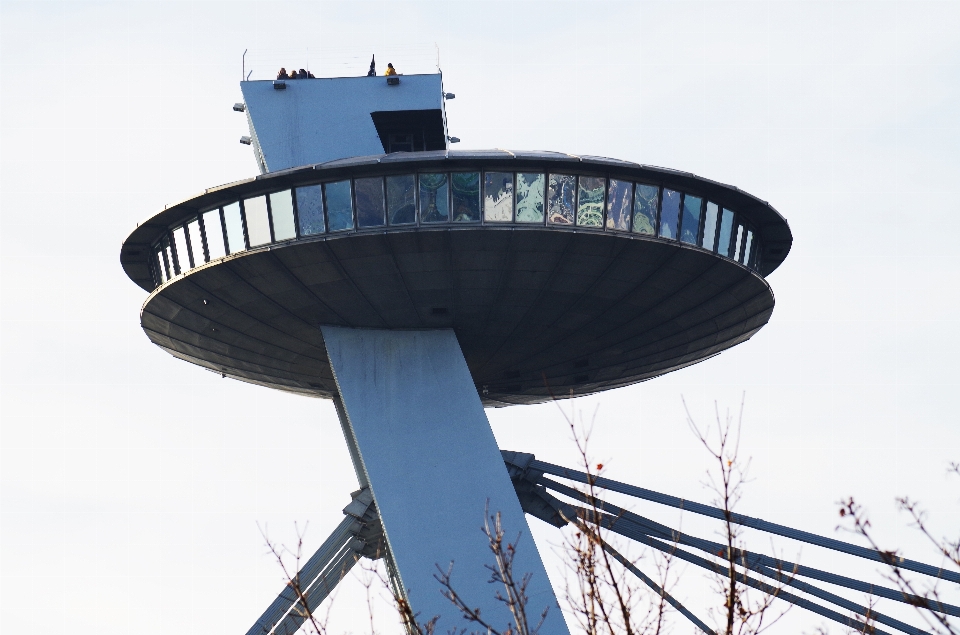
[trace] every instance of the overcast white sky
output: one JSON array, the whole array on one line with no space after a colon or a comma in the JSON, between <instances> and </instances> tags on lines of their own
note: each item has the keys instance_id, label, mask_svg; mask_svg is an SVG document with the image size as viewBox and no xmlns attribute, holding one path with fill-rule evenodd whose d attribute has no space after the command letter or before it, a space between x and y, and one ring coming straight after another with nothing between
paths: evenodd
<instances>
[{"instance_id":1,"label":"overcast white sky","mask_svg":"<svg viewBox=\"0 0 960 635\"><path fill-rule=\"evenodd\" d=\"M240 98L241 53L256 78L267 78L280 66L307 66L320 75L364 74L371 52L405 72L431 69L438 46L446 89L458 97L447 105L450 130L468 148L546 149L614 157L684 170L741 187L769 202L789 220L796 242L785 264L769 278L778 300L771 322L752 340L705 363L646 383L575 402L596 423L592 452L614 478L709 503L701 482L708 462L685 425L681 395L704 423L714 407L736 409L745 392L743 453L754 458L741 512L835 536L838 499L852 495L867 505L885 545L905 546L909 557L939 562L894 511L894 496L912 494L930 509L935 534L958 534L960 480L945 477L948 461L960 461L959 373L960 328L960 3L956 2L578 2L0 2L0 278L2 285L0 488L0 630L82 634L243 633L282 587L282 575L266 553L257 523L287 545L295 538L294 522L309 524L306 549L311 552L339 520L355 482L331 404L222 379L152 347L138 325L145 293L125 277L118 262L121 242L140 220L201 189L255 174L243 116L229 109ZM554 404L488 411L500 446L574 465L573 445ZM332 632L368 632L362 584L352 578L341 585L331 616ZM805 547L800 560L876 579L876 567ZM701 612L712 599L699 572L681 568L677 595ZM560 573L559 534L533 520L532 529L552 575ZM825 621L797 611L772 632L810 632ZM380 603L376 620L383 633L401 633L394 616ZM709 536L714 527L684 516L684 527ZM675 523L676 516L636 503L633 508ZM795 557L799 547L783 540L776 547ZM755 548L770 550L765 538L748 536Z\"/></svg>"}]
</instances>

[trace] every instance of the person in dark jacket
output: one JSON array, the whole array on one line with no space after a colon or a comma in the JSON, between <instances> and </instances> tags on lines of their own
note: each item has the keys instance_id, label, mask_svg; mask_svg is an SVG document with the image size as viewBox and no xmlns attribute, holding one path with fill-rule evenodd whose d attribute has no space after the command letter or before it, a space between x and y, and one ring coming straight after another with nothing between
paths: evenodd
<instances>
[{"instance_id":1,"label":"person in dark jacket","mask_svg":"<svg viewBox=\"0 0 960 635\"><path fill-rule=\"evenodd\" d=\"M279 80L285 79L289 79L286 69L282 67L278 73L277 78Z\"/></svg>"},{"instance_id":2,"label":"person in dark jacket","mask_svg":"<svg viewBox=\"0 0 960 635\"><path fill-rule=\"evenodd\" d=\"M375 58L374 54L371 61L369 70L367 74L368 77L376 76Z\"/></svg>"},{"instance_id":3,"label":"person in dark jacket","mask_svg":"<svg viewBox=\"0 0 960 635\"><path fill-rule=\"evenodd\" d=\"M302 68L300 68L298 73L298 77L301 79L307 79L310 77L306 70Z\"/></svg>"}]
</instances>

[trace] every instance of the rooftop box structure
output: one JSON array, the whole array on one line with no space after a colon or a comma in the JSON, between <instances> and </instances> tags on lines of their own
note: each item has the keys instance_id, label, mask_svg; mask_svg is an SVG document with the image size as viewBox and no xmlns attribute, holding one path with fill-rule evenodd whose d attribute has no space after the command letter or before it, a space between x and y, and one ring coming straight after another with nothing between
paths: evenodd
<instances>
[{"instance_id":1,"label":"rooftop box structure","mask_svg":"<svg viewBox=\"0 0 960 635\"><path fill-rule=\"evenodd\" d=\"M256 156L261 174L350 157L405 151L445 150L448 144L441 74L384 77L357 77L272 81L249 81L240 83ZM403 79L392 84L388 79Z\"/></svg>"}]
</instances>

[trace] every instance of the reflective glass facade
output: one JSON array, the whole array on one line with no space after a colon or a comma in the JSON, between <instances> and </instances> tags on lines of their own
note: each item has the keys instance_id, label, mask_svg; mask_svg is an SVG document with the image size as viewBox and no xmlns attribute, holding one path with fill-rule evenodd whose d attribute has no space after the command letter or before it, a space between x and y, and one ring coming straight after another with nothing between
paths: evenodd
<instances>
[{"instance_id":1,"label":"reflective glass facade","mask_svg":"<svg viewBox=\"0 0 960 635\"><path fill-rule=\"evenodd\" d=\"M761 251L759 236L746 218L705 197L652 184L597 176L534 172L479 171L473 172L424 172L333 181L258 195L203 212L173 227L153 245L150 261L157 286L184 272L223 257L268 244L329 233L411 227L434 227L453 224L538 226L636 234L684 243L716 253L758 270Z\"/></svg>"}]
</instances>

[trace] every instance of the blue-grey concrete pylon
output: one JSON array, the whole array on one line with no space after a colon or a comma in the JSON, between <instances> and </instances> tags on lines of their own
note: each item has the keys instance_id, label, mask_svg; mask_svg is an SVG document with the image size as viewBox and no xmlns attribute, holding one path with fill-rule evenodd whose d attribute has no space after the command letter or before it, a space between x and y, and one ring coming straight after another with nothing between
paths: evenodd
<instances>
[{"instance_id":1,"label":"blue-grey concrete pylon","mask_svg":"<svg viewBox=\"0 0 960 635\"><path fill-rule=\"evenodd\" d=\"M396 568L403 594L422 623L438 615L435 633L466 627L458 611L443 595L435 574L453 564L452 585L470 606L478 607L490 624L505 628L512 621L507 607L497 599L486 565L494 563L487 539L481 531L486 514L500 513L509 540L522 535L514 562L515 576L533 575L527 589L529 615L538 617L547 606L550 610L540 632L544 635L566 635L568 631L462 352L452 330L380 330L322 326L322 334L343 407L345 433L356 445L361 480L368 481L384 530L388 557Z\"/></svg>"}]
</instances>

